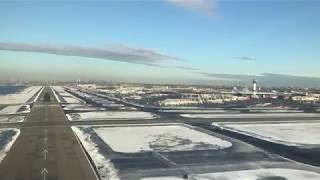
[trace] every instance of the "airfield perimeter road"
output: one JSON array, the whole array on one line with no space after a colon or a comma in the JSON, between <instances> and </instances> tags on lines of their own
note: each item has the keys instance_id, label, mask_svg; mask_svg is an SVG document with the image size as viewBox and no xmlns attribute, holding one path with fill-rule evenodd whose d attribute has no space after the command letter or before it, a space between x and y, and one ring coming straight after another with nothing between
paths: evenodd
<instances>
[{"instance_id":1,"label":"airfield perimeter road","mask_svg":"<svg viewBox=\"0 0 320 180\"><path fill-rule=\"evenodd\" d=\"M55 98L51 89L47 87L42 92L38 100L34 104L29 115L27 117L20 129L21 133L0 165L0 179L3 180L84 180L94 180L98 179L95 172L73 132L68 125L63 126L64 123L67 124L67 119L61 107ZM44 93L49 93L51 98L49 102L44 102ZM31 124L41 124L41 126L28 126L29 122ZM54 124L59 124L62 126L57 126Z\"/></svg>"}]
</instances>

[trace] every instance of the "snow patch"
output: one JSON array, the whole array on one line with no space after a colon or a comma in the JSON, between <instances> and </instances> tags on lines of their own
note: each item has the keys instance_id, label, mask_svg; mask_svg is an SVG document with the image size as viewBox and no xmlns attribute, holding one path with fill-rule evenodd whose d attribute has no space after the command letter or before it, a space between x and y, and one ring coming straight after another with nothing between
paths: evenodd
<instances>
[{"instance_id":1,"label":"snow patch","mask_svg":"<svg viewBox=\"0 0 320 180\"><path fill-rule=\"evenodd\" d=\"M62 86L52 86L53 89L64 99L66 103L73 104L82 104L85 102L83 101L82 100L78 98L66 91L65 90ZM59 98L58 98L57 94L55 94L56 98L60 102Z\"/></svg>"},{"instance_id":2,"label":"snow patch","mask_svg":"<svg viewBox=\"0 0 320 180\"><path fill-rule=\"evenodd\" d=\"M22 91L14 94L0 95L0 104L23 104L25 103L33 96L43 87L41 86L32 86L27 88L26 88Z\"/></svg>"},{"instance_id":3,"label":"snow patch","mask_svg":"<svg viewBox=\"0 0 320 180\"><path fill-rule=\"evenodd\" d=\"M33 101L34 102L36 102L38 99L40 95L44 89L44 87L41 87L41 89L36 96Z\"/></svg>"},{"instance_id":4,"label":"snow patch","mask_svg":"<svg viewBox=\"0 0 320 180\"><path fill-rule=\"evenodd\" d=\"M10 106L7 106L4 108L0 110L0 114L3 115L7 115L21 113L29 113L30 111L30 106L28 105L14 105ZM22 108L25 110L23 111L18 112L21 107Z\"/></svg>"},{"instance_id":5,"label":"snow patch","mask_svg":"<svg viewBox=\"0 0 320 180\"><path fill-rule=\"evenodd\" d=\"M64 100L68 103L80 103L78 104L82 103L80 100L74 97L70 96L62 96Z\"/></svg>"},{"instance_id":6,"label":"snow patch","mask_svg":"<svg viewBox=\"0 0 320 180\"><path fill-rule=\"evenodd\" d=\"M91 139L91 135L82 131L81 128L87 128L83 126L82 127L78 127L72 126L74 127L71 127L74 132L80 140L82 144L94 162L94 163L97 168L101 180L110 180L108 179L116 180L120 179L118 176L118 170L115 168L110 159L108 159L100 153L97 144L94 143Z\"/></svg>"},{"instance_id":7,"label":"snow patch","mask_svg":"<svg viewBox=\"0 0 320 180\"><path fill-rule=\"evenodd\" d=\"M56 100L59 102L57 103L61 103L61 101L56 92L56 89L54 88L55 86L49 88L53 89L52 90Z\"/></svg>"},{"instance_id":8,"label":"snow patch","mask_svg":"<svg viewBox=\"0 0 320 180\"><path fill-rule=\"evenodd\" d=\"M25 117L26 116L0 116L0 123L11 123L20 122L24 121Z\"/></svg>"},{"instance_id":9,"label":"snow patch","mask_svg":"<svg viewBox=\"0 0 320 180\"><path fill-rule=\"evenodd\" d=\"M233 131L262 139L273 142L296 146L309 145L320 145L320 122L316 123L277 123L269 124L271 123L259 124L228 124L220 125L220 127Z\"/></svg>"},{"instance_id":10,"label":"snow patch","mask_svg":"<svg viewBox=\"0 0 320 180\"><path fill-rule=\"evenodd\" d=\"M182 125L164 125L160 126L150 125L148 126L133 126L103 127L95 127L94 130L101 138L104 142L110 146L114 151L128 153L134 153L148 151L168 152L173 151L205 150L209 149L214 150L222 149L231 147L233 145L229 142L213 136Z\"/></svg>"},{"instance_id":11,"label":"snow patch","mask_svg":"<svg viewBox=\"0 0 320 180\"><path fill-rule=\"evenodd\" d=\"M67 106L63 107L63 110L67 110L82 111L97 111L106 110L105 108L93 107L88 105L76 104L71 104L69 105L70 104L66 105Z\"/></svg>"},{"instance_id":12,"label":"snow patch","mask_svg":"<svg viewBox=\"0 0 320 180\"><path fill-rule=\"evenodd\" d=\"M183 114L179 115L182 117L191 118L272 118L291 117L320 117L320 113L239 113L237 114Z\"/></svg>"},{"instance_id":13,"label":"snow patch","mask_svg":"<svg viewBox=\"0 0 320 180\"><path fill-rule=\"evenodd\" d=\"M23 106L21 105L15 105L11 106L7 106L4 108L0 110L0 114L13 114L17 113L17 111Z\"/></svg>"},{"instance_id":14,"label":"snow patch","mask_svg":"<svg viewBox=\"0 0 320 180\"><path fill-rule=\"evenodd\" d=\"M70 121L85 120L109 120L107 119L114 120L118 120L137 119L153 119L157 117L153 114L148 112L136 111L105 111L103 112L93 112L75 113L67 114L67 116Z\"/></svg>"},{"instance_id":15,"label":"snow patch","mask_svg":"<svg viewBox=\"0 0 320 180\"><path fill-rule=\"evenodd\" d=\"M1 148L0 151L0 163L3 160L7 153L10 149L13 144L19 135L20 134L20 130L18 129L2 129L1 128L0 133L3 133L4 131L8 131L12 130L15 131L15 135L11 137L11 139L8 143L3 146L5 147L0 147ZM2 138L0 135L0 140L2 140Z\"/></svg>"},{"instance_id":16,"label":"snow patch","mask_svg":"<svg viewBox=\"0 0 320 180\"><path fill-rule=\"evenodd\" d=\"M197 180L319 180L320 178L320 174L315 172L308 171L302 170L274 168L273 168L268 169L245 170L238 171L224 172L211 173L201 174L191 175ZM143 178L143 180L183 180L183 178L181 177L168 176L166 177L157 177Z\"/></svg>"}]
</instances>

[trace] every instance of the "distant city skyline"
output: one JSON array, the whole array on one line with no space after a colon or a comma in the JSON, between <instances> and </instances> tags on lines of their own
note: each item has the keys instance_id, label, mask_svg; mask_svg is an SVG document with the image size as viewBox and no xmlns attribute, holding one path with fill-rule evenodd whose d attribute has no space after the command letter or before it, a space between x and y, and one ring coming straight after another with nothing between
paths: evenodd
<instances>
[{"instance_id":1,"label":"distant city skyline","mask_svg":"<svg viewBox=\"0 0 320 180\"><path fill-rule=\"evenodd\" d=\"M268 86L287 86L320 87L320 73L318 69L320 65L320 21L320 1L227 1L205 0L161 0L157 1L120 1L82 2L25 2L21 1L9 2L0 2L0 80L20 79L25 80L45 80L70 81L78 79L130 82L163 83L218 84L250 84L252 79L256 78L259 83Z\"/></svg>"}]
</instances>

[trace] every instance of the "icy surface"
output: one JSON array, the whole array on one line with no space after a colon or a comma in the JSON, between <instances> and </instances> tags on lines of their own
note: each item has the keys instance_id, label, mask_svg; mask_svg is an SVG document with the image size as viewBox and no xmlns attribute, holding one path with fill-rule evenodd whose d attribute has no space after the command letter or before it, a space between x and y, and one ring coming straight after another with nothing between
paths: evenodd
<instances>
[{"instance_id":1,"label":"icy surface","mask_svg":"<svg viewBox=\"0 0 320 180\"><path fill-rule=\"evenodd\" d=\"M128 153L133 153L147 151L155 151L162 152L177 151L200 150L206 150L210 149L214 150L227 148L233 145L229 142L221 139L196 130L182 125L169 125L155 126L133 126L111 127L104 127L94 128L95 132L102 138L104 142L110 146L114 151Z\"/></svg>"},{"instance_id":2,"label":"icy surface","mask_svg":"<svg viewBox=\"0 0 320 180\"><path fill-rule=\"evenodd\" d=\"M304 144L311 145L320 145L320 123L277 123L269 124L265 124L227 124L222 126L223 128L227 128L237 132L243 133L248 135L255 136L259 138L274 142L280 142L285 144L294 145Z\"/></svg>"},{"instance_id":3,"label":"icy surface","mask_svg":"<svg viewBox=\"0 0 320 180\"><path fill-rule=\"evenodd\" d=\"M135 111L107 111L103 112L91 112L79 113L75 113L67 114L68 119L72 121L79 120L103 120L114 119L119 120L124 119L122 120L131 119L154 119L155 117L156 116L151 113L147 112Z\"/></svg>"},{"instance_id":4,"label":"icy surface","mask_svg":"<svg viewBox=\"0 0 320 180\"><path fill-rule=\"evenodd\" d=\"M240 113L236 114L182 114L179 116L190 118L266 118L275 117L273 118L282 117L320 117L320 113Z\"/></svg>"},{"instance_id":5,"label":"icy surface","mask_svg":"<svg viewBox=\"0 0 320 180\"><path fill-rule=\"evenodd\" d=\"M110 180L108 179L117 180L119 179L117 170L112 163L111 160L102 155L99 151L99 149L97 145L92 141L91 140L91 135L82 131L81 128L86 128L84 127L72 127L72 129L80 140L82 144L94 162L94 163L97 168L101 180Z\"/></svg>"},{"instance_id":6,"label":"icy surface","mask_svg":"<svg viewBox=\"0 0 320 180\"><path fill-rule=\"evenodd\" d=\"M315 172L307 171L303 170L287 169L273 168L268 169L246 170L238 171L224 172L212 173L200 174L192 175L193 179L200 180L319 180L320 178L320 174ZM181 180L184 178L171 176L171 177L167 176L169 177L159 177L143 178L143 180Z\"/></svg>"},{"instance_id":7,"label":"icy surface","mask_svg":"<svg viewBox=\"0 0 320 180\"><path fill-rule=\"evenodd\" d=\"M0 141L4 141L7 138L11 138L7 143L2 146L0 146L0 163L6 155L7 153L10 149L13 144L19 135L20 134L20 130L18 129L0 129ZM15 134L11 137L3 137L3 133L6 131L13 131L11 130L15 131Z\"/></svg>"},{"instance_id":8,"label":"icy surface","mask_svg":"<svg viewBox=\"0 0 320 180\"><path fill-rule=\"evenodd\" d=\"M0 95L0 104L21 104L25 103L34 95L43 87L39 86L32 86L27 88L26 88L20 92L14 94Z\"/></svg>"}]
</instances>

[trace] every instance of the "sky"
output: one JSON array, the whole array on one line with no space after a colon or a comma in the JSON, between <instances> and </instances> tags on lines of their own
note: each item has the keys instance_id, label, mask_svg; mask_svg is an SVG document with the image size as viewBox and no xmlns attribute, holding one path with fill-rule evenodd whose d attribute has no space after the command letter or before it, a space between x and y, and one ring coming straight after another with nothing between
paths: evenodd
<instances>
[{"instance_id":1,"label":"sky","mask_svg":"<svg viewBox=\"0 0 320 180\"><path fill-rule=\"evenodd\" d=\"M320 20L320 1L280 0L269 1L259 0L246 1L242 0L153 0L73 1L69 2L57 1L0 1L0 80L54 80L59 81L92 80L157 83L223 84L243 84L250 83L254 77L263 85L272 86L297 86L320 87Z\"/></svg>"}]
</instances>

